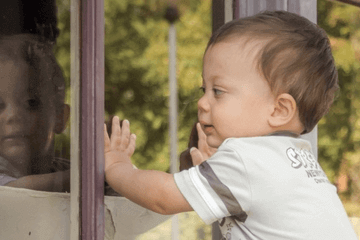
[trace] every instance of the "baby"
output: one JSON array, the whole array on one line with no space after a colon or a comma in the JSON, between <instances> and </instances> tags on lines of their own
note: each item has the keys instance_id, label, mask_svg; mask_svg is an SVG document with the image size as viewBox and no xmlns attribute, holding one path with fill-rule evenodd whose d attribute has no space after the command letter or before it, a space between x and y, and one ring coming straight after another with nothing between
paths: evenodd
<instances>
[{"instance_id":1,"label":"baby","mask_svg":"<svg viewBox=\"0 0 360 240\"><path fill-rule=\"evenodd\" d=\"M69 169L69 161L61 162L55 160L53 145L54 135L61 133L64 129L69 116L69 106L64 104L65 84L61 71L52 53L52 44L33 34L20 34L9 36L1 36L0 41L0 156L0 185L29 188L35 190L58 191L69 191L69 171L58 171Z\"/></svg>"},{"instance_id":2,"label":"baby","mask_svg":"<svg viewBox=\"0 0 360 240\"><path fill-rule=\"evenodd\" d=\"M312 130L328 110L338 89L338 78L328 39L325 32L307 19L288 12L263 12L263 13L227 23L214 33L209 42L203 60L203 96L198 102L199 135L205 133L207 146L218 150L208 159L197 149L192 148L192 159L202 164L172 175L163 172L133 169L130 158L135 149L136 136L130 133L129 122L125 120L120 128L118 118L114 117L111 140L105 130L105 177L110 186L122 195L144 207L162 214L174 214L193 210L208 224L218 221L224 239L252 239L353 240L357 239L334 187L329 181L312 152L310 143L299 136Z\"/></svg>"}]
</instances>

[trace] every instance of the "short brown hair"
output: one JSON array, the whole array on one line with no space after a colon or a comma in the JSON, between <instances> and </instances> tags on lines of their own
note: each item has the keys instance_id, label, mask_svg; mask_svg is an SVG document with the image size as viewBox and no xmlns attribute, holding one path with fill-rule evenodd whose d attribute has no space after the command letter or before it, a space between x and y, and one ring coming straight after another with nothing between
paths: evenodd
<instances>
[{"instance_id":1,"label":"short brown hair","mask_svg":"<svg viewBox=\"0 0 360 240\"><path fill-rule=\"evenodd\" d=\"M208 43L207 49L211 46L219 42L233 38L237 38L246 39L245 42L254 41L261 41L261 48L255 61L259 71L268 82L273 93L276 96L281 93L288 93L294 97L298 107L300 120L304 127L304 133L308 133L315 127L318 122L328 111L334 99L335 93L339 88L338 83L338 74L331 51L330 43L325 31L305 18L293 13L282 11L276 11L274 12L266 11L256 15L229 22L217 30L212 36Z\"/></svg>"}]
</instances>

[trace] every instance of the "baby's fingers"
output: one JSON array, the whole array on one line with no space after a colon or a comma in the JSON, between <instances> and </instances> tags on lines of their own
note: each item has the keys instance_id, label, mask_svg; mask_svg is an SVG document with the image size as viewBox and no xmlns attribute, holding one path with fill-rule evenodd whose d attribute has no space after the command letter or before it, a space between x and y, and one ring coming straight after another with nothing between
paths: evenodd
<instances>
[{"instance_id":1,"label":"baby's fingers","mask_svg":"<svg viewBox=\"0 0 360 240\"><path fill-rule=\"evenodd\" d=\"M212 156L217 150L216 148L213 148L208 145L207 140L206 134L204 132L201 127L200 123L198 123L197 126L198 135L199 137L198 148L202 155L205 160L206 160Z\"/></svg>"},{"instance_id":2,"label":"baby's fingers","mask_svg":"<svg viewBox=\"0 0 360 240\"><path fill-rule=\"evenodd\" d=\"M131 134L130 139L129 145L128 146L127 151L130 157L131 156L132 156L135 150L136 146L136 136L135 134Z\"/></svg>"},{"instance_id":3,"label":"baby's fingers","mask_svg":"<svg viewBox=\"0 0 360 240\"><path fill-rule=\"evenodd\" d=\"M124 120L122 125L121 132L121 148L122 150L127 149L130 141L130 124L128 120Z\"/></svg>"},{"instance_id":4,"label":"baby's fingers","mask_svg":"<svg viewBox=\"0 0 360 240\"><path fill-rule=\"evenodd\" d=\"M111 126L112 130L111 128L112 131L111 136L116 135L120 136L121 132L120 123L119 117L115 116L114 116L112 120L112 128Z\"/></svg>"},{"instance_id":5,"label":"baby's fingers","mask_svg":"<svg viewBox=\"0 0 360 240\"><path fill-rule=\"evenodd\" d=\"M204 132L201 127L200 123L197 123L197 126L196 126L198 134L199 139L198 143L198 147L200 151L203 151L208 147L206 136Z\"/></svg>"},{"instance_id":6,"label":"baby's fingers","mask_svg":"<svg viewBox=\"0 0 360 240\"><path fill-rule=\"evenodd\" d=\"M121 143L121 130L119 120L120 119L116 116L114 116L112 120L111 135L110 141L111 149L117 149L118 147Z\"/></svg>"},{"instance_id":7,"label":"baby's fingers","mask_svg":"<svg viewBox=\"0 0 360 240\"><path fill-rule=\"evenodd\" d=\"M190 153L192 160L194 166L199 165L204 161L205 161L205 160L201 153L197 148L193 147L190 149Z\"/></svg>"},{"instance_id":8,"label":"baby's fingers","mask_svg":"<svg viewBox=\"0 0 360 240\"><path fill-rule=\"evenodd\" d=\"M104 148L105 153L109 151L110 151L110 139L108 135L107 130L106 124L104 124L104 145L105 143Z\"/></svg>"}]
</instances>

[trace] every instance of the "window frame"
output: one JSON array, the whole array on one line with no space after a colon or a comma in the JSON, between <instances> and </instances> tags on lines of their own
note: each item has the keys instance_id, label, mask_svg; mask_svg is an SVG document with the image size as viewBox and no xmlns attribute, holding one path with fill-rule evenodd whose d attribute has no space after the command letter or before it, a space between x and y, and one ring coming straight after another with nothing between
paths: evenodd
<instances>
[{"instance_id":1,"label":"window frame","mask_svg":"<svg viewBox=\"0 0 360 240\"><path fill-rule=\"evenodd\" d=\"M71 131L71 189L70 204L71 210L70 223L70 239L75 240L79 239L86 240L100 240L104 239L105 220L104 219L104 136L103 132L104 116L104 34L105 30L104 23L104 0L71 0L71 104L72 108L70 121L72 126Z\"/></svg>"}]
</instances>

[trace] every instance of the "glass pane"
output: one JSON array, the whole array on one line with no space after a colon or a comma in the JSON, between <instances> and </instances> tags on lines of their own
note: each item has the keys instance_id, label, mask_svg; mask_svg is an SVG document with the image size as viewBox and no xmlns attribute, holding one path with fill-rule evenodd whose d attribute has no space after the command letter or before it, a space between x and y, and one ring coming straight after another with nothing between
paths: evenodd
<instances>
[{"instance_id":1,"label":"glass pane","mask_svg":"<svg viewBox=\"0 0 360 240\"><path fill-rule=\"evenodd\" d=\"M9 36L0 36L0 66L1 70L0 91L1 140L0 144L1 168L1 185L27 188L35 190L54 191L58 192L69 191L68 181L64 181L65 173L59 174L43 175L69 169L69 162L55 157L54 146L54 137L65 129L69 106L64 104L65 90L65 82L60 68L52 52L53 45L35 34L18 34Z\"/></svg>"},{"instance_id":2,"label":"glass pane","mask_svg":"<svg viewBox=\"0 0 360 240\"><path fill-rule=\"evenodd\" d=\"M11 15L12 19L16 17L18 25L9 27L5 26L0 38L0 65L1 69L0 96L1 141L0 146L0 185L18 187L39 190L60 192L69 191L69 172L61 172L69 169L68 150L70 144L57 145L56 154L54 150L55 138L62 140L66 137L59 138L55 136L64 132L69 114L69 105L65 104L65 96L66 88L64 75L60 66L54 55L54 49L56 49L56 39L59 34L55 12L55 5L53 1L37 3L47 15L45 16L40 12L26 12L28 3L19 1L17 6L6 0L2 9L14 10L17 15ZM3 12L2 19L8 19L8 12ZM3 21L2 26L9 22Z\"/></svg>"},{"instance_id":3,"label":"glass pane","mask_svg":"<svg viewBox=\"0 0 360 240\"><path fill-rule=\"evenodd\" d=\"M68 239L68 224L69 204L70 178L69 141L67 124L69 116L68 94L69 84L69 64L70 60L69 47L69 20L59 23L58 16L63 19L70 18L69 1L61 1L56 9L55 0L38 1L5 0L0 2L0 197L1 201L0 212L0 239L24 239L28 237L36 239L52 239L54 235L62 239Z\"/></svg>"},{"instance_id":4,"label":"glass pane","mask_svg":"<svg viewBox=\"0 0 360 240\"><path fill-rule=\"evenodd\" d=\"M169 126L169 77L168 73L169 63L168 39L169 29L169 24L164 17L169 1L153 1L105 0L105 15L106 19L105 52L105 107L106 119L109 120L113 114L130 121L131 131L137 135L136 150L132 158L133 164L140 169L153 169L168 172L170 167L168 130ZM194 1L183 0L176 1L182 19L176 23L177 39L177 60L179 95L179 112L178 121L179 153L187 148L190 132L197 118L197 107L196 103L201 94L199 88L201 84L201 73L203 52L211 32L211 1ZM138 233L144 232L159 223L159 225L147 233L142 234L136 239L171 239L171 220L165 221L165 217L153 214L153 221L147 221L149 215L142 214L135 221L136 215L132 214L126 223L116 228L123 232L123 237L130 233L129 223L136 224ZM210 239L211 227L206 228L194 214L183 214L179 216L180 227L183 239L206 239ZM109 198L105 197L105 204L109 203ZM122 206L126 204L132 205L124 200ZM139 207L137 211L145 211Z\"/></svg>"}]
</instances>

